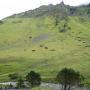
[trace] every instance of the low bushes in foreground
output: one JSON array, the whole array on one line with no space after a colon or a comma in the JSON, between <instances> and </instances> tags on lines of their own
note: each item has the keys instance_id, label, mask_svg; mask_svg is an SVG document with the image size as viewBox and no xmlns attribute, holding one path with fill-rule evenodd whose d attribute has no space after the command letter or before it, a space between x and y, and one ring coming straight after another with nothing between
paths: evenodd
<instances>
[{"instance_id":1,"label":"low bushes in foreground","mask_svg":"<svg viewBox=\"0 0 90 90\"><path fill-rule=\"evenodd\" d=\"M55 80L53 78L52 82L54 80L54 82L59 84L62 85L62 90L71 90L72 86L78 86L79 88L79 86L84 79L84 77L78 72L77 72L74 70L70 68L64 68L60 71L59 71L57 75ZM18 89L22 89L27 88L27 89L32 88L32 90L52 90L48 87L38 87L40 86L42 81L41 76L40 74L35 72L36 71L31 71L26 75L25 80L20 76L20 78L19 76L16 84L16 88L14 85L14 88ZM10 79L16 80L14 79L16 78L17 80L16 76L18 75L14 74L10 74L12 75L9 75ZM9 89L13 88L13 86L11 85L7 87L4 88L9 88ZM50 82L51 83L53 84L54 83ZM61 90L61 87L60 88Z\"/></svg>"}]
</instances>

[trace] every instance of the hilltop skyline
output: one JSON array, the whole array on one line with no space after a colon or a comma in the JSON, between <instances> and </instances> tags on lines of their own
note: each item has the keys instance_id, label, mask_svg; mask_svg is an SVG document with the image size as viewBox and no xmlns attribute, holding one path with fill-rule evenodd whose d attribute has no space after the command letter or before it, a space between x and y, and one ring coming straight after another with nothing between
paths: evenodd
<instances>
[{"instance_id":1,"label":"hilltop skyline","mask_svg":"<svg viewBox=\"0 0 90 90\"><path fill-rule=\"evenodd\" d=\"M44 0L46 1L42 0L32 0L34 1L26 0L21 1L23 0L12 0L14 1L10 0L6 0L8 1L4 0L2 1L0 0L0 15L0 19L2 19L13 14L14 14L26 11L32 9L34 9L42 5L54 4L54 5L59 3L63 1L64 1L64 3L68 5L75 6L83 4L88 4L90 1L90 0L77 0L79 1L73 0Z\"/></svg>"}]
</instances>

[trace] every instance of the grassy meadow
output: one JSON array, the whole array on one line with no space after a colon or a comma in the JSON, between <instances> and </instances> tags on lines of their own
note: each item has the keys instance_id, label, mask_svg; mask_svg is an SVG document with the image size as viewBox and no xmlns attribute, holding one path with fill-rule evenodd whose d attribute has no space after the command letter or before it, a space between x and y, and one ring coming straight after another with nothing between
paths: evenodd
<instances>
[{"instance_id":1,"label":"grassy meadow","mask_svg":"<svg viewBox=\"0 0 90 90\"><path fill-rule=\"evenodd\" d=\"M62 20L58 20L58 25L55 25L55 19L53 16L49 17L51 16L46 17L44 16L40 18L10 18L3 21L3 24L0 24L0 82L7 81L9 81L8 75L13 73L17 73L22 76L25 77L25 76L29 71L34 70L40 73L43 79L54 78L58 72L60 70L65 67L69 67L81 72L85 77L85 83L90 83L90 20L87 18L79 17L75 16L71 17L68 17Z\"/></svg>"}]
</instances>

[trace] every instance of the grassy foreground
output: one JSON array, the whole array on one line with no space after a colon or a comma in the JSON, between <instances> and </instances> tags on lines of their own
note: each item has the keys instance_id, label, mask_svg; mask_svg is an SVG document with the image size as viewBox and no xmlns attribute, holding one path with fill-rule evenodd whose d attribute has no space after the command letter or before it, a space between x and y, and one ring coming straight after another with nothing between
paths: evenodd
<instances>
[{"instance_id":1,"label":"grassy foreground","mask_svg":"<svg viewBox=\"0 0 90 90\"><path fill-rule=\"evenodd\" d=\"M47 87L48 88L40 87L38 88L34 88L31 90L53 90L51 89Z\"/></svg>"},{"instance_id":2,"label":"grassy foreground","mask_svg":"<svg viewBox=\"0 0 90 90\"><path fill-rule=\"evenodd\" d=\"M85 83L90 83L90 24L90 20L86 18L85 19L82 17L68 17L68 18L63 20L59 20L57 27L55 24L55 19L56 18L52 17L47 16L49 17L33 18L16 18L6 19L3 24L0 24L0 82L9 80L8 75L12 73L18 73L18 74L23 76L24 77L30 70L34 70L40 73L42 77L42 78L46 79L51 78L55 78L56 75L58 71L65 67L69 67L81 72L85 77L86 78ZM65 30L62 29L64 28Z\"/></svg>"}]
</instances>

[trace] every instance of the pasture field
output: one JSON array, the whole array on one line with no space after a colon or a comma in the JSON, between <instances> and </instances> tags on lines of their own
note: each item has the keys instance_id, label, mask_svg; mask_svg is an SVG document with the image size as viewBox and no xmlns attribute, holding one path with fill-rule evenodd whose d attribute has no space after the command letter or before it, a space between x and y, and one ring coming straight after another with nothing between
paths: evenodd
<instances>
[{"instance_id":1,"label":"pasture field","mask_svg":"<svg viewBox=\"0 0 90 90\"><path fill-rule=\"evenodd\" d=\"M58 71L65 67L67 67L75 69L76 71L80 71L85 77L85 83L89 83L90 85L90 20L87 18L79 17L75 16L71 17L67 17L66 19L60 20L58 21L58 25L55 25L55 18L50 16L46 17L44 16L40 18L10 18L3 21L3 24L0 24L0 82L5 81L9 81L8 75L13 73L17 73L23 76L24 78L26 74L32 70L36 70L35 71L40 73L43 79L53 78L57 75Z\"/></svg>"}]
</instances>

